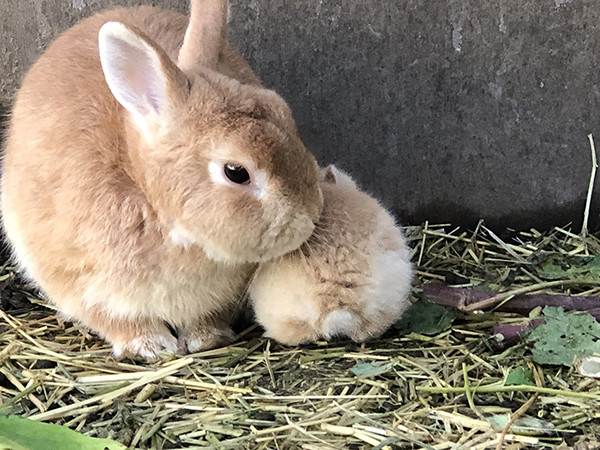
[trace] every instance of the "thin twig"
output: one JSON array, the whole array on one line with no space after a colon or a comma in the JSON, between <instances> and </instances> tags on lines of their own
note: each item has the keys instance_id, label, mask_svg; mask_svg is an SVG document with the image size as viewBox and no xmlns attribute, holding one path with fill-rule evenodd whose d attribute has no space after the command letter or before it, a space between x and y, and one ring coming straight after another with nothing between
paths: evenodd
<instances>
[{"instance_id":1,"label":"thin twig","mask_svg":"<svg viewBox=\"0 0 600 450\"><path fill-rule=\"evenodd\" d=\"M513 386L486 386L470 387L473 393L521 392L538 392L543 394L576 398L600 400L600 394L594 394L586 392L581 392L547 388L541 388L536 386L518 385ZM449 387L445 388L425 387L418 386L415 390L424 392L445 394L446 393L466 393L466 389L463 387Z\"/></svg>"},{"instance_id":2,"label":"thin twig","mask_svg":"<svg viewBox=\"0 0 600 450\"><path fill-rule=\"evenodd\" d=\"M595 180L596 172L598 167L596 154L594 142L592 134L589 134L588 137L590 143L590 147L592 159L592 169L589 184L587 195L585 208L582 228L581 235L584 237L588 235L588 221Z\"/></svg>"},{"instance_id":3,"label":"thin twig","mask_svg":"<svg viewBox=\"0 0 600 450\"><path fill-rule=\"evenodd\" d=\"M580 286L578 285L591 286L600 286L600 281L590 280L559 280L555 281L545 282L513 289L496 295L478 302L473 303L465 307L464 311L470 312L489 308L501 303L515 296L538 291L555 287Z\"/></svg>"},{"instance_id":4,"label":"thin twig","mask_svg":"<svg viewBox=\"0 0 600 450\"><path fill-rule=\"evenodd\" d=\"M538 398L541 393L537 392L532 395L520 408L511 415L507 423L503 429L498 439L498 443L495 450L501 450L507 433L519 417L525 414ZM532 363L528 363L529 366L533 372L537 387L542 387L540 378L535 367Z\"/></svg>"}]
</instances>

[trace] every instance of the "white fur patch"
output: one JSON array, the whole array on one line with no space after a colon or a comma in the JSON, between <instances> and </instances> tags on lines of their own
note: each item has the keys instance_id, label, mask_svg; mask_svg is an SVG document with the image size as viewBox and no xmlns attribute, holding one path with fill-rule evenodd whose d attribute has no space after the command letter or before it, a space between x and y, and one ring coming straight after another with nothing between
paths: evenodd
<instances>
[{"instance_id":1,"label":"white fur patch","mask_svg":"<svg viewBox=\"0 0 600 450\"><path fill-rule=\"evenodd\" d=\"M195 243L193 235L187 230L182 227L176 222L173 227L169 233L169 237L170 237L173 243L186 249Z\"/></svg>"},{"instance_id":2,"label":"white fur patch","mask_svg":"<svg viewBox=\"0 0 600 450\"><path fill-rule=\"evenodd\" d=\"M371 301L368 305L374 309L381 311L386 311L392 314L399 314L407 302L406 298L410 289L411 277L411 270L410 265L406 260L404 255L397 251L387 251L373 258L371 266L374 294Z\"/></svg>"},{"instance_id":3,"label":"white fur patch","mask_svg":"<svg viewBox=\"0 0 600 450\"><path fill-rule=\"evenodd\" d=\"M412 269L409 252L401 232L396 226L394 231L389 228L393 226L392 218L383 211L379 218L377 227L371 238L371 245L376 249L383 235L387 235L386 240L391 238L390 231L393 231L394 239L396 243L395 249L384 251L379 254L375 253L371 262L371 275L369 284L365 288L364 297L369 300L366 304L365 315L371 320L380 322L382 317L389 318L390 324L409 306L408 297L411 288L412 274Z\"/></svg>"},{"instance_id":4,"label":"white fur patch","mask_svg":"<svg viewBox=\"0 0 600 450\"><path fill-rule=\"evenodd\" d=\"M218 162L211 161L208 168L211 179L215 184L220 185L228 186L230 183L225 176L223 172L223 168L222 164L216 163Z\"/></svg>"},{"instance_id":5,"label":"white fur patch","mask_svg":"<svg viewBox=\"0 0 600 450\"><path fill-rule=\"evenodd\" d=\"M215 262L221 263L232 264L232 256L219 247L207 240L203 243L202 248L207 258Z\"/></svg>"},{"instance_id":6,"label":"white fur patch","mask_svg":"<svg viewBox=\"0 0 600 450\"><path fill-rule=\"evenodd\" d=\"M265 172L257 169L253 173L253 180L255 187L253 194L258 198L261 199L265 197L268 191L267 186L268 188L267 176Z\"/></svg>"},{"instance_id":7,"label":"white fur patch","mask_svg":"<svg viewBox=\"0 0 600 450\"><path fill-rule=\"evenodd\" d=\"M178 348L177 339L170 334L158 335L142 336L134 339L122 345L113 345L113 353L116 357L120 356L125 352L129 352L147 359L154 359L158 357L160 351L165 351L169 353L176 353Z\"/></svg>"},{"instance_id":8,"label":"white fur patch","mask_svg":"<svg viewBox=\"0 0 600 450\"><path fill-rule=\"evenodd\" d=\"M328 314L323 321L322 330L327 339L337 336L349 336L359 325L357 321L350 312L341 310L335 310Z\"/></svg>"}]
</instances>

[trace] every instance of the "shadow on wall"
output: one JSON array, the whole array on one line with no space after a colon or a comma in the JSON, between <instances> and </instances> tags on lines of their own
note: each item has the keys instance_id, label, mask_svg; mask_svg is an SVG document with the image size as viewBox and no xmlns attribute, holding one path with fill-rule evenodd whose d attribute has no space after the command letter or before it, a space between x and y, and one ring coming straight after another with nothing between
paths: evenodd
<instances>
[{"instance_id":1,"label":"shadow on wall","mask_svg":"<svg viewBox=\"0 0 600 450\"><path fill-rule=\"evenodd\" d=\"M360 1L282 0L233 0L232 38L266 85L280 92L292 107L304 142L317 154L321 163L336 163L353 174L362 186L379 198L406 223L447 222L473 227L481 217L493 228L545 228L573 223L576 231L581 225L591 166L587 133L596 133L600 143L600 76L600 2L565 2L526 0L522 2L481 2L477 0L430 2L411 0L378 4ZM597 229L600 202L594 201L589 223ZM600 199L600 191L597 187L594 198Z\"/></svg>"},{"instance_id":2,"label":"shadow on wall","mask_svg":"<svg viewBox=\"0 0 600 450\"><path fill-rule=\"evenodd\" d=\"M4 103L0 101L0 155L3 154L6 131L8 125L9 115L9 107Z\"/></svg>"},{"instance_id":3,"label":"shadow on wall","mask_svg":"<svg viewBox=\"0 0 600 450\"><path fill-rule=\"evenodd\" d=\"M502 217L490 217L483 219L486 227L496 231L499 235L504 236L508 229L515 230L523 230L534 228L539 231L547 230L553 226L570 227L577 234L580 230L582 225L585 205L585 200L581 199L568 205L563 205L559 208L552 208L538 211L537 215L532 216L532 209L521 211L516 210ZM423 217L431 224L442 224L447 223L453 226L459 225L473 230L482 218L479 214L462 204L445 199L441 199L436 202L420 206L414 213L416 217ZM590 217L589 230L598 230L598 216ZM600 201L592 200L592 209L597 211L600 207ZM419 224L423 222L413 222L401 221L402 224Z\"/></svg>"},{"instance_id":4,"label":"shadow on wall","mask_svg":"<svg viewBox=\"0 0 600 450\"><path fill-rule=\"evenodd\" d=\"M0 101L0 168L1 166L1 161L4 153L4 149L7 127L8 127L9 115L10 108L7 104ZM0 226L0 261L3 262L9 260L10 251L5 241L4 231L2 226ZM0 173L0 180L1 178L1 171Z\"/></svg>"}]
</instances>

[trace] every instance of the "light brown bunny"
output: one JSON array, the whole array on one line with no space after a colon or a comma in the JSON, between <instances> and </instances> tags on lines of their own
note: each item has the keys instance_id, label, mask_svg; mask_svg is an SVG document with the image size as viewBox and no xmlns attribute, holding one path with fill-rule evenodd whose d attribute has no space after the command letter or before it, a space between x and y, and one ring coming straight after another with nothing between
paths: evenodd
<instances>
[{"instance_id":1,"label":"light brown bunny","mask_svg":"<svg viewBox=\"0 0 600 450\"><path fill-rule=\"evenodd\" d=\"M8 136L2 179L2 212L5 231L20 265L65 315L80 321L112 343L115 354L130 353L153 359L161 351L193 351L221 344L232 338L228 322L257 264L299 247L310 235L323 207L316 161L301 143L289 108L277 94L261 87L254 73L225 40L226 0L192 0L191 20L177 13L146 7L108 11L85 20L60 36L31 68L17 96ZM175 328L178 339L168 330Z\"/></svg>"},{"instance_id":2,"label":"light brown bunny","mask_svg":"<svg viewBox=\"0 0 600 450\"><path fill-rule=\"evenodd\" d=\"M311 238L297 250L272 261L261 264L249 291L257 320L265 329L265 335L285 344L294 345L341 335L360 342L383 333L401 314L409 304L412 272L408 248L405 239L393 218L377 201L360 190L348 175L332 166L324 170L322 189L325 203L322 215Z\"/></svg>"}]
</instances>

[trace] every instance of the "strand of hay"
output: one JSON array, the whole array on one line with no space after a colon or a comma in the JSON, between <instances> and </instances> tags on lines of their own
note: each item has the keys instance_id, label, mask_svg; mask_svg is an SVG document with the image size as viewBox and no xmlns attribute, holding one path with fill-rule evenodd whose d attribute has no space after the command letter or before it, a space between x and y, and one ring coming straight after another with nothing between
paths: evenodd
<instances>
[{"instance_id":1,"label":"strand of hay","mask_svg":"<svg viewBox=\"0 0 600 450\"><path fill-rule=\"evenodd\" d=\"M498 353L489 343L494 325L518 325L530 320L513 312L490 311L480 314L466 314L449 329L431 337L416 333L400 336L393 330L377 340L361 345L343 341L288 348L262 338L257 327L244 330L242 340L231 346L181 357L169 357L152 365L128 359L114 360L107 345L76 325L60 321L51 309L16 278L13 269L6 265L0 273L3 309L0 313L0 414L15 414L66 425L86 435L113 438L133 448L166 448L207 447L229 449L311 449L368 448L487 449L503 443L534 449L555 447L565 440L568 449L579 439L597 440L600 427L600 388L597 381L561 367L535 366L541 386L504 386L506 373L531 361L528 349L522 343ZM416 266L415 296L422 295L421 284L436 281L457 287L483 289L509 295L532 291L590 298L600 294L598 283L542 279L536 265L540 257L550 252L564 256L566 262L600 253L600 242L593 234L576 234L563 227L544 233L533 230L495 235L481 224L473 232L428 224L406 228ZM535 431L524 434L514 429L496 430L488 420L493 416L518 413L546 421L555 431ZM367 363L380 370L371 376L357 377L350 369Z\"/></svg>"}]
</instances>

